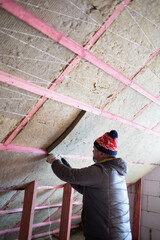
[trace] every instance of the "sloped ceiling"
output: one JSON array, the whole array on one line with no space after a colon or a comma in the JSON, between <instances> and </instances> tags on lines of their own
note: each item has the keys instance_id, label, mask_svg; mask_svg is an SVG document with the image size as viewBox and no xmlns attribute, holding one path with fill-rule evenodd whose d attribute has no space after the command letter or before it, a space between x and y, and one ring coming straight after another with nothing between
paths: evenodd
<instances>
[{"instance_id":1,"label":"sloped ceiling","mask_svg":"<svg viewBox=\"0 0 160 240\"><path fill-rule=\"evenodd\" d=\"M75 158L68 158L75 166L80 167L91 163L93 141L103 133L112 129L117 129L119 136L119 151L118 156L124 158L129 163L129 173L127 177L127 182L134 182L156 167L150 163L158 164L160 152L160 100L159 95L160 91L159 50L160 41L159 26L159 1L128 1L124 2L118 1L69 1L20 1L15 2L81 46L85 46L89 41L116 9L123 8L115 19L93 45L89 52L96 57L95 63L82 56L74 67L72 61L77 55L66 47L50 38L10 13L9 7L7 10L2 0L1 19L1 48L0 52L2 73L6 73L27 81L43 88L50 88L58 94L58 101L44 99L32 92L32 85L28 85L28 91L18 88L22 85L16 86L4 80L3 74L1 75L0 92L1 99L0 116L0 130L1 150L5 146L12 145L43 149L49 148L54 154L75 155ZM17 153L13 146L13 151L1 151L1 187L7 187L28 182L32 179L38 178L41 184L47 184L49 178L58 184L57 179L50 173L48 177L48 167L42 154L30 153L25 153L27 148ZM101 69L105 63L112 67L116 73L114 77ZM121 81L121 75L130 82L126 85ZM65 95L71 99L71 107L65 100ZM74 104L77 99L81 105L76 108ZM83 111L83 104L87 104L87 111ZM26 116L34 110L34 116ZM40 102L39 108L34 107ZM10 6L14 2L8 1ZM25 120L25 124L19 125ZM80 160L76 156L80 154ZM103 61L102 65L99 59ZM136 87L131 83L135 83Z\"/></svg>"},{"instance_id":2,"label":"sloped ceiling","mask_svg":"<svg viewBox=\"0 0 160 240\"><path fill-rule=\"evenodd\" d=\"M127 177L127 183L135 182L160 164L160 57L159 52L160 48L160 18L159 14L160 4L159 0L136 0L130 1L106 0L18 0L14 2L10 0L0 0L2 7L0 11L0 35L1 39L0 52L1 63L0 82L0 165L0 188L17 187L37 179L40 185L58 185L63 183L54 176L46 160L45 153L49 151L57 155L64 155L73 167L83 167L92 164L92 150L94 140L105 132L115 128L119 134L119 148L118 155L128 162L129 170ZM26 17L26 11L19 11L14 3L18 4L43 21L61 33L55 41L33 27L37 20ZM46 25L38 20L37 28L48 29ZM0 202L2 206L9 196L2 194ZM54 38L57 33L49 28L48 33ZM32 89L38 89L43 94L37 95ZM68 39L73 39L72 45L62 46L69 43ZM11 207L18 207L19 199ZM17 219L12 219L11 224L16 223ZM93 36L98 31L98 37ZM43 193L38 197L43 199ZM48 87L52 90L45 92ZM80 50L80 57L76 54ZM27 85L27 91L23 88Z\"/></svg>"}]
</instances>

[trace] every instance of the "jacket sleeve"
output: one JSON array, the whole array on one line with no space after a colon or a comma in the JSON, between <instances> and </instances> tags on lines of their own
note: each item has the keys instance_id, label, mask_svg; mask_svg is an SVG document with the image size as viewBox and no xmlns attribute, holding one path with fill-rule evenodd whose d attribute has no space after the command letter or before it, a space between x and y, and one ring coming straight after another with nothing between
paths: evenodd
<instances>
[{"instance_id":1,"label":"jacket sleeve","mask_svg":"<svg viewBox=\"0 0 160 240\"><path fill-rule=\"evenodd\" d=\"M71 184L72 188L73 188L81 194L83 195L84 191L84 188L86 187L79 185L75 184Z\"/></svg>"},{"instance_id":2,"label":"jacket sleeve","mask_svg":"<svg viewBox=\"0 0 160 240\"><path fill-rule=\"evenodd\" d=\"M52 163L52 169L56 176L60 178L62 180L74 185L74 184L76 185L87 186L95 186L99 184L102 180L103 173L102 175L103 170L100 166L96 165L92 165L92 166L80 169L69 168L65 166L58 160L57 160ZM77 191L76 187L75 188ZM82 192L82 189L81 190Z\"/></svg>"}]
</instances>

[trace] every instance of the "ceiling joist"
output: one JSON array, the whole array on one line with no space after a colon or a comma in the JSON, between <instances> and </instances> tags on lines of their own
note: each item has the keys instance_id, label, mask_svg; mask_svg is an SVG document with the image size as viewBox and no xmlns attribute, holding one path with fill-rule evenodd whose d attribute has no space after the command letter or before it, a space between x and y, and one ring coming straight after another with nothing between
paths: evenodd
<instances>
[{"instance_id":1,"label":"ceiling joist","mask_svg":"<svg viewBox=\"0 0 160 240\"><path fill-rule=\"evenodd\" d=\"M118 7L105 22L93 36L84 47L86 49L91 49L92 47L96 42L102 35L106 30L114 21L120 14L124 9L125 8L123 4L121 3ZM24 118L19 125L10 135L7 139L6 138L5 145L6 145L10 144L13 140L24 127L33 116L45 102L46 102L47 98L43 96L37 103L32 110L28 113L27 117ZM54 82L49 89L51 90L55 90L58 86L64 79L73 69L79 62L82 58L80 56L76 56ZM132 0L127 0L126 3L127 4Z\"/></svg>"},{"instance_id":2,"label":"ceiling joist","mask_svg":"<svg viewBox=\"0 0 160 240\"><path fill-rule=\"evenodd\" d=\"M127 86L128 86L135 90L146 97L151 100L155 103L159 105L160 105L160 100L158 99L149 92L142 88L142 87L135 83L124 75L116 70L114 68L107 64L103 61L95 56L87 50L60 32L55 29L39 18L25 9L15 2L11 0L0 0L1 6L3 8L12 14L28 24L41 32L54 40L73 52L77 54L82 58L83 58L97 67L110 75L120 81ZM123 3L128 4L127 0ZM159 48L155 53L159 52Z\"/></svg>"},{"instance_id":3,"label":"ceiling joist","mask_svg":"<svg viewBox=\"0 0 160 240\"><path fill-rule=\"evenodd\" d=\"M47 152L47 151L42 149L30 147L19 146L15 145L6 145L2 143L0 143L0 150L7 151L19 152L30 153L41 154L41 155L45 154L46 156Z\"/></svg>"},{"instance_id":4,"label":"ceiling joist","mask_svg":"<svg viewBox=\"0 0 160 240\"><path fill-rule=\"evenodd\" d=\"M22 89L36 94L59 102L85 111L88 112L107 118L111 120L114 120L133 127L148 133L158 136L160 136L160 132L155 131L144 126L136 123L129 120L116 115L105 111L90 105L77 100L64 95L50 90L37 85L29 82L25 80L11 75L4 72L0 71L0 81L8 84Z\"/></svg>"}]
</instances>

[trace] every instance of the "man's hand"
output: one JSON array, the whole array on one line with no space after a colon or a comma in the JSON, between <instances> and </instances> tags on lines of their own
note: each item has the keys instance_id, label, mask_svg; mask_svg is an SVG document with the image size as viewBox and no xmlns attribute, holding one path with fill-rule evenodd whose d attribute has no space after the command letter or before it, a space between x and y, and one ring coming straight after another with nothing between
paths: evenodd
<instances>
[{"instance_id":1,"label":"man's hand","mask_svg":"<svg viewBox=\"0 0 160 240\"><path fill-rule=\"evenodd\" d=\"M48 154L46 162L47 162L51 164L58 159L56 158L55 158L54 154Z\"/></svg>"}]
</instances>

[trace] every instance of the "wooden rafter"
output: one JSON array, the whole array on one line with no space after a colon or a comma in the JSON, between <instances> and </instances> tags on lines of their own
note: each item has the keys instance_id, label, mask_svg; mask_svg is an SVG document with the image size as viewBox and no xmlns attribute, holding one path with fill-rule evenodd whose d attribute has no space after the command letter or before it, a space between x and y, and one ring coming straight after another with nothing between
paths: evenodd
<instances>
[{"instance_id":1,"label":"wooden rafter","mask_svg":"<svg viewBox=\"0 0 160 240\"><path fill-rule=\"evenodd\" d=\"M42 154L46 155L47 153L47 151L42 149L30 147L19 146L15 145L8 145L1 143L0 144L0 150L10 151L21 152L30 153L34 153L44 155Z\"/></svg>"},{"instance_id":2,"label":"wooden rafter","mask_svg":"<svg viewBox=\"0 0 160 240\"><path fill-rule=\"evenodd\" d=\"M137 84L115 69L94 55L86 49L75 42L54 28L52 27L42 20L22 7L12 0L0 0L1 6L3 8L12 14L28 24L43 33L49 37L62 45L73 52L77 54L82 58L83 58L97 67L110 75L120 81L127 86L128 86L135 90L155 103L159 105L160 105L160 99L158 99L149 92L141 87L141 86ZM156 54L160 51L160 48L155 51L155 55ZM125 4L129 1L125 0L123 1Z\"/></svg>"},{"instance_id":3,"label":"wooden rafter","mask_svg":"<svg viewBox=\"0 0 160 240\"><path fill-rule=\"evenodd\" d=\"M16 151L16 147L14 145L12 150L12 145L6 146L9 144L28 121L42 105L47 99L47 98L43 96L42 98L31 111L22 121L20 124L13 132L6 141L4 145L0 147L1 150ZM112 14L108 19L100 28L87 44L85 46L83 49L85 49L89 50L104 32L113 22L125 8L123 1L119 6ZM55 90L56 87L62 82L64 78L73 68L80 60L83 56L77 56L58 78L56 80L54 83L56 83L56 85L52 85L49 89ZM18 12L23 12L31 14L13 1L11 0L0 0L1 6L5 9L18 17L15 12L14 6L15 8L15 6L20 8ZM146 65L160 50L160 49L158 49L153 53L151 54L149 58L145 63L130 79L131 81ZM25 152L30 151L32 152L32 149L26 148ZM126 0L125 3L126 5L130 3L130 0ZM153 126L152 130L156 128L160 123L159 123L154 127ZM38 153L38 148L34 151ZM46 26L44 22L42 21L44 24L44 26ZM20 152L23 152L21 148ZM159 100L156 96L155 98ZM25 21L27 20L21 19ZM40 31L43 29L39 29ZM40 151L44 151L42 150L40 149ZM153 101L154 100L150 101L153 102ZM44 153L45 155L45 150Z\"/></svg>"},{"instance_id":4,"label":"wooden rafter","mask_svg":"<svg viewBox=\"0 0 160 240\"><path fill-rule=\"evenodd\" d=\"M99 29L88 42L84 47L86 49L91 49L96 42L102 35L106 30L109 27L125 8L123 4L121 3L119 6L111 15ZM45 102L46 102L47 98L43 96L37 103L32 110L28 113L27 117L24 118L19 125L11 134L7 139L5 142L5 145L7 145L11 143L12 141L23 128L33 116ZM57 87L72 70L79 62L82 58L83 57L77 56L76 56L66 68L59 76L54 82L49 89L54 91ZM132 0L127 0L126 3L126 4L130 4L128 3Z\"/></svg>"},{"instance_id":5,"label":"wooden rafter","mask_svg":"<svg viewBox=\"0 0 160 240\"><path fill-rule=\"evenodd\" d=\"M129 120L103 110L101 111L100 109L72 98L64 95L57 92L54 92L50 90L29 82L21 78L16 77L1 71L0 72L0 81L11 85L34 93L38 95L43 96L42 95L52 100L54 100L85 111L90 112L97 115L113 120L120 122L146 132L155 135L160 136L160 132L155 131L144 126L136 123Z\"/></svg>"}]
</instances>

